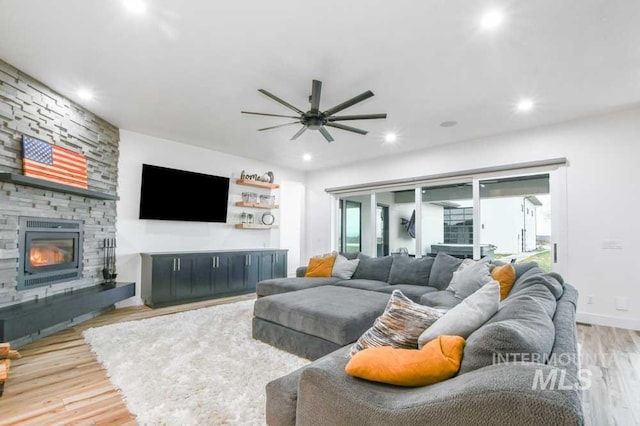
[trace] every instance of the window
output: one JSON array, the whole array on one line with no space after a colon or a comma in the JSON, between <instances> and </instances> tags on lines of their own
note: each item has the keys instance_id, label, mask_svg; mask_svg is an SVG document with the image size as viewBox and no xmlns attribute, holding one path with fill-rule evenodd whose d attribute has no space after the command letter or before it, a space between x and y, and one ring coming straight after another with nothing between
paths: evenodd
<instances>
[{"instance_id":1,"label":"window","mask_svg":"<svg viewBox=\"0 0 640 426\"><path fill-rule=\"evenodd\" d=\"M444 235L443 242L446 244L473 244L473 208L469 207L461 208L457 208L445 207L443 212L444 224Z\"/></svg>"}]
</instances>

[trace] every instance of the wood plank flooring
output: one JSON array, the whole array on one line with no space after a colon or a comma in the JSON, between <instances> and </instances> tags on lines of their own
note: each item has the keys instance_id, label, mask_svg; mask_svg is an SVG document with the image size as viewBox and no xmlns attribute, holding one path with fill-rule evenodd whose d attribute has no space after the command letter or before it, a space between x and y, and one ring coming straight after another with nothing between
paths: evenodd
<instances>
[{"instance_id":1,"label":"wood plank flooring","mask_svg":"<svg viewBox=\"0 0 640 426\"><path fill-rule=\"evenodd\" d=\"M9 379L5 385L4 396L0 398L0 425L51 425L55 424L76 425L136 425L136 419L127 409L118 390L112 385L81 334L87 328L150 317L254 298L255 294L215 300L153 310L143 306L118 309L20 348L23 358L12 363ZM610 425L640 425L640 332L599 326L578 325L578 335L581 346L582 365L593 372L591 389L585 392L584 399L585 413L587 424L595 426Z\"/></svg>"}]
</instances>

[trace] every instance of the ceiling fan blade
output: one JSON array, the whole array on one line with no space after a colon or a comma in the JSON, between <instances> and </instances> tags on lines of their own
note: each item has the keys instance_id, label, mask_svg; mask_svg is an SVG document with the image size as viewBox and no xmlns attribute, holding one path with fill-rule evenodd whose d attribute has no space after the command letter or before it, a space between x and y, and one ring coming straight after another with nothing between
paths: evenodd
<instances>
[{"instance_id":1,"label":"ceiling fan blade","mask_svg":"<svg viewBox=\"0 0 640 426\"><path fill-rule=\"evenodd\" d=\"M334 140L333 138L327 130L324 127L320 127L318 130L324 137L327 141L328 142L333 142Z\"/></svg>"},{"instance_id":2,"label":"ceiling fan blade","mask_svg":"<svg viewBox=\"0 0 640 426\"><path fill-rule=\"evenodd\" d=\"M295 140L307 130L307 126L305 125L297 132L296 133L290 140Z\"/></svg>"},{"instance_id":3,"label":"ceiling fan blade","mask_svg":"<svg viewBox=\"0 0 640 426\"><path fill-rule=\"evenodd\" d=\"M367 135L368 131L363 130L349 126L344 125L337 123L327 123L326 126L340 129L348 131L357 133L363 135Z\"/></svg>"},{"instance_id":4,"label":"ceiling fan blade","mask_svg":"<svg viewBox=\"0 0 640 426\"><path fill-rule=\"evenodd\" d=\"M363 93L342 103L327 110L323 114L327 117L352 106L369 98L375 95L370 90Z\"/></svg>"},{"instance_id":5,"label":"ceiling fan blade","mask_svg":"<svg viewBox=\"0 0 640 426\"><path fill-rule=\"evenodd\" d=\"M304 112L276 96L267 91L263 89L259 89L258 91L269 97L279 103L285 106L290 109L295 111L299 114L304 114Z\"/></svg>"},{"instance_id":6,"label":"ceiling fan blade","mask_svg":"<svg viewBox=\"0 0 640 426\"><path fill-rule=\"evenodd\" d=\"M338 121L356 120L373 119L387 119L387 113L383 113L381 114L374 114L356 115L352 115L332 117L327 117L327 120L331 122Z\"/></svg>"},{"instance_id":7,"label":"ceiling fan blade","mask_svg":"<svg viewBox=\"0 0 640 426\"><path fill-rule=\"evenodd\" d=\"M313 80L312 85L312 93L310 99L311 107L310 111L313 113L319 112L320 98L321 92L322 82L317 80Z\"/></svg>"},{"instance_id":8,"label":"ceiling fan blade","mask_svg":"<svg viewBox=\"0 0 640 426\"><path fill-rule=\"evenodd\" d=\"M245 114L258 115L262 116L279 117L288 118L297 119L300 117L294 116L289 116L276 114L266 113L251 112L245 111L241 111L241 113Z\"/></svg>"},{"instance_id":9,"label":"ceiling fan blade","mask_svg":"<svg viewBox=\"0 0 640 426\"><path fill-rule=\"evenodd\" d=\"M287 126L298 124L301 122L299 121L295 121L297 122L288 123L274 126L258 129L258 131L262 131L267 130L274 129Z\"/></svg>"}]
</instances>

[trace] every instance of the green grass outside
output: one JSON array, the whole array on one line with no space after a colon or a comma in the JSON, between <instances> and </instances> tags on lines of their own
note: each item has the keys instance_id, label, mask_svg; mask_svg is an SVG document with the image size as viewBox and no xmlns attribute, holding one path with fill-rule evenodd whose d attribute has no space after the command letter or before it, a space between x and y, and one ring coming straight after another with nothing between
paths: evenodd
<instances>
[{"instance_id":1,"label":"green grass outside","mask_svg":"<svg viewBox=\"0 0 640 426\"><path fill-rule=\"evenodd\" d=\"M538 263L539 267L549 272L551 271L551 254L549 250L547 250L524 259L517 263L524 263L533 261Z\"/></svg>"}]
</instances>

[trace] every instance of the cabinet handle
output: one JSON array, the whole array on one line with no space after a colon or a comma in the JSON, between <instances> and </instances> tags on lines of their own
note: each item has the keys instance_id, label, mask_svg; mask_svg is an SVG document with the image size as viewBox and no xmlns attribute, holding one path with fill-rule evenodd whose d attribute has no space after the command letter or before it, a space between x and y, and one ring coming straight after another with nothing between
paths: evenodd
<instances>
[{"instance_id":1,"label":"cabinet handle","mask_svg":"<svg viewBox=\"0 0 640 426\"><path fill-rule=\"evenodd\" d=\"M177 259L178 271L182 270L181 269L181 259L179 258Z\"/></svg>"},{"instance_id":2,"label":"cabinet handle","mask_svg":"<svg viewBox=\"0 0 640 426\"><path fill-rule=\"evenodd\" d=\"M248 264L248 257L249 256L245 255L245 266L248 266L249 262Z\"/></svg>"},{"instance_id":3,"label":"cabinet handle","mask_svg":"<svg viewBox=\"0 0 640 426\"><path fill-rule=\"evenodd\" d=\"M215 269L216 267L216 261L215 257L212 257L212 269Z\"/></svg>"},{"instance_id":4,"label":"cabinet handle","mask_svg":"<svg viewBox=\"0 0 640 426\"><path fill-rule=\"evenodd\" d=\"M251 255L248 256L249 264L250 266L252 264L252 260Z\"/></svg>"},{"instance_id":5,"label":"cabinet handle","mask_svg":"<svg viewBox=\"0 0 640 426\"><path fill-rule=\"evenodd\" d=\"M278 253L276 253L275 256L275 262L277 265L278 261Z\"/></svg>"},{"instance_id":6,"label":"cabinet handle","mask_svg":"<svg viewBox=\"0 0 640 426\"><path fill-rule=\"evenodd\" d=\"M220 265L219 258L220 260L219 256L216 256L216 268L219 268Z\"/></svg>"},{"instance_id":7,"label":"cabinet handle","mask_svg":"<svg viewBox=\"0 0 640 426\"><path fill-rule=\"evenodd\" d=\"M176 258L173 258L173 271L176 271Z\"/></svg>"}]
</instances>

